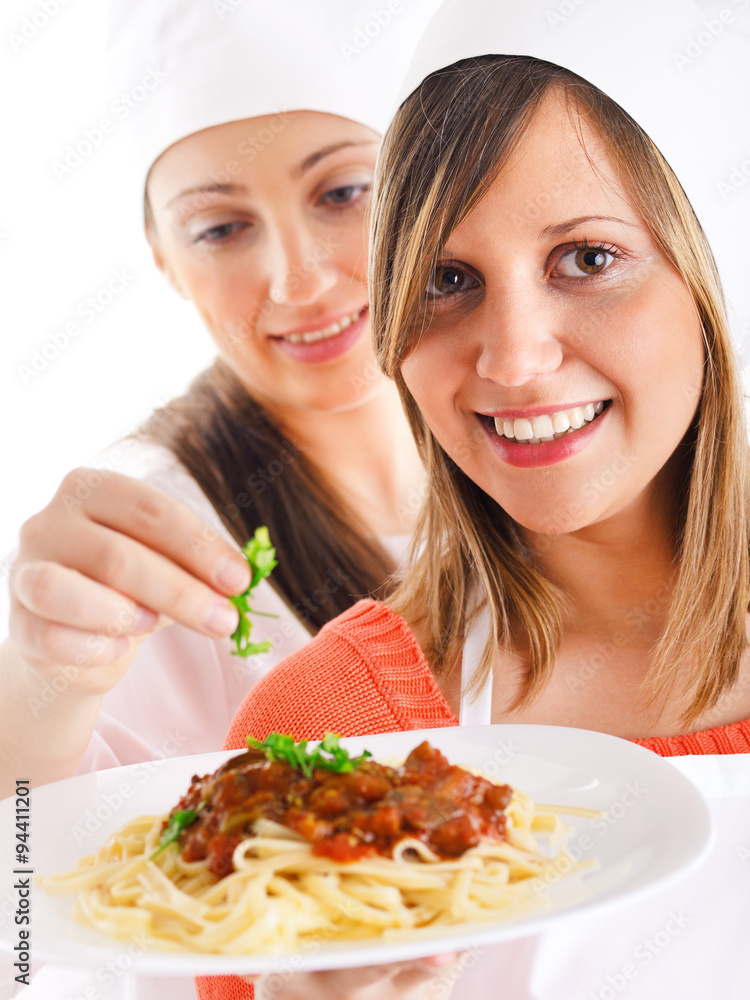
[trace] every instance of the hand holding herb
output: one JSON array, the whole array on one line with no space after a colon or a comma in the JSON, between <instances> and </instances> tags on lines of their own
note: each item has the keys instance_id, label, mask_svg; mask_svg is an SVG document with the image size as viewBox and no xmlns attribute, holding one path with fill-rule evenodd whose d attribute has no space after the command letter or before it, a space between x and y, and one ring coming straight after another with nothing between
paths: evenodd
<instances>
[{"instance_id":1,"label":"hand holding herb","mask_svg":"<svg viewBox=\"0 0 750 1000\"><path fill-rule=\"evenodd\" d=\"M256 530L253 538L248 541L242 549L251 570L251 580L249 586L242 594L230 597L230 601L238 608L239 620L237 628L231 636L237 647L231 653L244 657L268 651L271 647L271 642L253 643L248 641L253 626L247 615L256 614L274 618L250 607L249 598L252 591L262 579L267 578L277 564L275 557L275 549L271 544L268 529L264 526Z\"/></svg>"}]
</instances>

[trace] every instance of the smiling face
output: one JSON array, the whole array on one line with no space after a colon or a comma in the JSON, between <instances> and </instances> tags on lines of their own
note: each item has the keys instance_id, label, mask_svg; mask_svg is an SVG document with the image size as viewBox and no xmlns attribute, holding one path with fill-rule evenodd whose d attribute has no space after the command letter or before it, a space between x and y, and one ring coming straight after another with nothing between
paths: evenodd
<instances>
[{"instance_id":1,"label":"smiling face","mask_svg":"<svg viewBox=\"0 0 750 1000\"><path fill-rule=\"evenodd\" d=\"M669 484L668 462L695 415L701 391L704 353L700 320L684 281L656 247L633 200L621 185L600 140L553 91L546 96L523 139L487 193L450 236L428 288L430 320L401 365L403 379L437 440L463 471L525 528L540 533L569 532L606 519L640 502L652 507L656 491Z\"/></svg>"},{"instance_id":2,"label":"smiling face","mask_svg":"<svg viewBox=\"0 0 750 1000\"><path fill-rule=\"evenodd\" d=\"M252 395L279 415L285 408L335 410L359 404L386 382L375 370L370 342L366 281L366 213L379 139L369 128L336 116L302 111L218 125L187 137L165 151L151 169L147 190L151 217L148 228L156 262L179 292L194 303L222 355Z\"/></svg>"}]
</instances>

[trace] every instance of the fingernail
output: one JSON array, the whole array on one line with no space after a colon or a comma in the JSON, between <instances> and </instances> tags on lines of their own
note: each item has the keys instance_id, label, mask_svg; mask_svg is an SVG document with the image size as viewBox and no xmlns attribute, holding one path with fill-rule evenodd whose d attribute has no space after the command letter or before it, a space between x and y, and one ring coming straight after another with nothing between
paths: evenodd
<instances>
[{"instance_id":1,"label":"fingernail","mask_svg":"<svg viewBox=\"0 0 750 1000\"><path fill-rule=\"evenodd\" d=\"M158 615L149 609L140 607L137 611L132 628L133 634L141 634L147 632L153 628L158 621Z\"/></svg>"},{"instance_id":2,"label":"fingernail","mask_svg":"<svg viewBox=\"0 0 750 1000\"><path fill-rule=\"evenodd\" d=\"M224 556L217 563L215 567L215 577L218 585L232 595L241 593L250 585L250 573L247 565L230 556Z\"/></svg>"},{"instance_id":3,"label":"fingernail","mask_svg":"<svg viewBox=\"0 0 750 1000\"><path fill-rule=\"evenodd\" d=\"M238 623L238 613L235 607L223 601L216 601L208 607L203 620L204 628L218 636L228 635L236 630Z\"/></svg>"}]
</instances>

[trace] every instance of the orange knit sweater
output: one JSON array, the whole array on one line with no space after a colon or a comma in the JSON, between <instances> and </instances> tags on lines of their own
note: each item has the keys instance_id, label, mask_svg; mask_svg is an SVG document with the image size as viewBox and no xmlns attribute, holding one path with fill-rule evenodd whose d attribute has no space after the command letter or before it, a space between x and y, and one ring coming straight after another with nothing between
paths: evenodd
<instances>
[{"instance_id":1,"label":"orange knit sweater","mask_svg":"<svg viewBox=\"0 0 750 1000\"><path fill-rule=\"evenodd\" d=\"M317 637L278 666L249 692L234 718L224 745L226 750L244 747L248 733L261 740L272 731L293 733L297 739L321 739L328 730L344 735L362 735L455 725L459 724L435 681L420 646L403 619L381 603L369 599L361 601L322 628ZM635 741L663 756L695 754L750 753L750 719L684 736L645 739ZM196 979L196 989L199 1000L252 1000L253 988L235 976Z\"/></svg>"}]
</instances>

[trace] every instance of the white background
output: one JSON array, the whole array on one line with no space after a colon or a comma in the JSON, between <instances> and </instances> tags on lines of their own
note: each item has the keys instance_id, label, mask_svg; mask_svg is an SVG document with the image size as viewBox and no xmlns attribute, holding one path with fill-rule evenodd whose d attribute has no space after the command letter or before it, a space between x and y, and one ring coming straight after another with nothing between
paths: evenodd
<instances>
[{"instance_id":1,"label":"white background","mask_svg":"<svg viewBox=\"0 0 750 1000\"><path fill-rule=\"evenodd\" d=\"M47 503L65 473L135 427L159 403L179 393L213 355L210 340L190 306L173 293L155 269L142 234L139 183L129 168L127 123L121 123L71 171L58 178L52 165L102 119L118 96L107 77L103 38L106 0L3 0L0 16L0 69L2 140L0 163L0 306L3 326L0 354L0 558L12 545L20 522ZM132 276L126 287L91 318L84 301L105 289L114 269ZM80 332L60 350L52 341L73 321ZM31 375L33 358L41 370ZM18 44L23 29L30 38Z\"/></svg>"}]
</instances>

